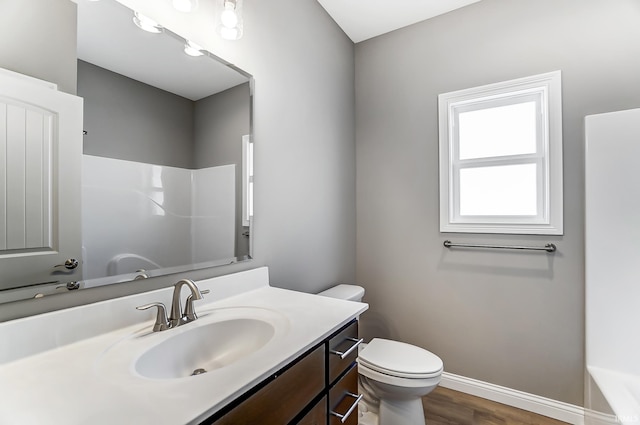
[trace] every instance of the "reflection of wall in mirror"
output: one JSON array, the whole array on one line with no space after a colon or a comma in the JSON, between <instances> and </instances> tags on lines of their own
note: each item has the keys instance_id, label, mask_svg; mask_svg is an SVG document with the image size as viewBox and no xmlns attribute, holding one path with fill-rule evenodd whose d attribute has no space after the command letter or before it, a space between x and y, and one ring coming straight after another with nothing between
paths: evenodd
<instances>
[{"instance_id":1,"label":"reflection of wall in mirror","mask_svg":"<svg viewBox=\"0 0 640 425\"><path fill-rule=\"evenodd\" d=\"M149 270L202 262L217 259L234 257L235 187L235 166L231 165L193 170L84 155L83 160L83 198L82 221L84 264L84 280L135 272L141 269Z\"/></svg>"},{"instance_id":2,"label":"reflection of wall in mirror","mask_svg":"<svg viewBox=\"0 0 640 425\"><path fill-rule=\"evenodd\" d=\"M195 115L195 167L200 168L232 164L236 164L236 182L242 182L242 136L250 133L250 90L249 83L245 83L200 100L196 102ZM249 255L249 238L242 234L249 229L242 226L242 186L238 183L236 195L236 256L240 258L245 255ZM210 143L213 139L217 143Z\"/></svg>"},{"instance_id":3,"label":"reflection of wall in mirror","mask_svg":"<svg viewBox=\"0 0 640 425\"><path fill-rule=\"evenodd\" d=\"M78 95L84 99L84 130L88 131L84 139L84 154L142 162L152 164L186 168L194 168L193 152L194 138L194 102L102 68L79 60L78 65Z\"/></svg>"}]
</instances>

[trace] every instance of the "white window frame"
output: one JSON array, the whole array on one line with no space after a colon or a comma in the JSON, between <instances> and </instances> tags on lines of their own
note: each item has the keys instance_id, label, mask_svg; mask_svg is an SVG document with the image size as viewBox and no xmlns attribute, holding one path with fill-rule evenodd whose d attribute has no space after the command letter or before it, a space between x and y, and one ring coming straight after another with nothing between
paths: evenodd
<instances>
[{"instance_id":1,"label":"white window frame","mask_svg":"<svg viewBox=\"0 0 640 425\"><path fill-rule=\"evenodd\" d=\"M493 234L526 234L563 235L563 193L561 71L547 73L438 95L439 110L440 232L488 233ZM458 153L457 115L461 112L523 102L536 100L540 115L537 120L537 148L536 153L460 160ZM460 214L460 169L473 167L524 164L536 164L537 176L537 214L529 216L473 216Z\"/></svg>"}]
</instances>

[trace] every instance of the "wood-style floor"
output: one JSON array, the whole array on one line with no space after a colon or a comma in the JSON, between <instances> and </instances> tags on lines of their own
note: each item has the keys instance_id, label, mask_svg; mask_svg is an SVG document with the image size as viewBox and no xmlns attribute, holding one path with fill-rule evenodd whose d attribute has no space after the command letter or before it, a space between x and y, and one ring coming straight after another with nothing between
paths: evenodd
<instances>
[{"instance_id":1,"label":"wood-style floor","mask_svg":"<svg viewBox=\"0 0 640 425\"><path fill-rule=\"evenodd\" d=\"M499 403L441 387L437 387L434 391L423 398L423 403L427 425L568 425L563 422Z\"/></svg>"}]
</instances>

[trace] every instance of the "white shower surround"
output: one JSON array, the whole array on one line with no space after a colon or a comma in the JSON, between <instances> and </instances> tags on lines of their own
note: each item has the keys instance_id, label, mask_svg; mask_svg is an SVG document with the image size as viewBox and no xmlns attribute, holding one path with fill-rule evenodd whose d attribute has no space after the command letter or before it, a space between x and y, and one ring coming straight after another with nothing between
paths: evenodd
<instances>
[{"instance_id":1,"label":"white shower surround","mask_svg":"<svg viewBox=\"0 0 640 425\"><path fill-rule=\"evenodd\" d=\"M638 267L640 260L640 186L638 178L638 161L640 153L640 109L586 116L586 245L586 357L587 369L616 415L616 419L623 424L638 424L640 420L640 341L637 329L640 318L640 273ZM587 408L591 400L585 401Z\"/></svg>"},{"instance_id":2,"label":"white shower surround","mask_svg":"<svg viewBox=\"0 0 640 425\"><path fill-rule=\"evenodd\" d=\"M111 275L134 272L139 269L153 269L156 264L163 268L233 257L235 248L235 164L193 170L134 162L123 160L83 155L82 220L84 275L85 280ZM155 242L149 243L150 237Z\"/></svg>"}]
</instances>

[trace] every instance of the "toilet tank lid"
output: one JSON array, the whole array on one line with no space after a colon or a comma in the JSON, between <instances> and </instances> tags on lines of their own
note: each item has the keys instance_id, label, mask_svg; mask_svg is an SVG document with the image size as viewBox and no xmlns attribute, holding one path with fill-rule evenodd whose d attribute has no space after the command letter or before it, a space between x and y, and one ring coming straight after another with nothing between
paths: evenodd
<instances>
[{"instance_id":1,"label":"toilet tank lid","mask_svg":"<svg viewBox=\"0 0 640 425\"><path fill-rule=\"evenodd\" d=\"M319 293L318 295L334 298L346 300L357 301L361 301L365 291L363 287L357 285L345 284L340 284Z\"/></svg>"}]
</instances>

